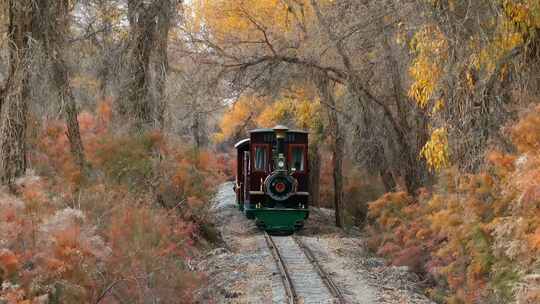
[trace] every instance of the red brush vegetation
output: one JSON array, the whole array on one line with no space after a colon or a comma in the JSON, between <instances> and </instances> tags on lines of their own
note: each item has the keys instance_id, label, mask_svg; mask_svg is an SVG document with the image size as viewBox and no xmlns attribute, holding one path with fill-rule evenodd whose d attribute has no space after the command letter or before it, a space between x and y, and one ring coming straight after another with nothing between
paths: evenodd
<instances>
[{"instance_id":1,"label":"red brush vegetation","mask_svg":"<svg viewBox=\"0 0 540 304\"><path fill-rule=\"evenodd\" d=\"M389 257L392 264L409 266L414 271L429 279L432 284L429 292L435 300L450 303L505 303L516 300L520 303L537 303L540 298L540 280L535 279L538 275L536 266L540 261L540 163L540 106L522 118L510 131L512 139L520 154L511 155L497 152L488 154L486 171L475 175L461 174L457 169L449 169L441 175L433 193L422 192L416 200L405 193L388 193L369 205L369 212L372 224L369 228L373 235L369 244L381 254Z\"/></svg>"},{"instance_id":2,"label":"red brush vegetation","mask_svg":"<svg viewBox=\"0 0 540 304\"><path fill-rule=\"evenodd\" d=\"M0 300L9 303L127 303L142 303L155 298L164 303L192 303L194 289L201 284L202 275L192 271L189 262L197 250L197 243L208 230L202 216L213 191L227 173L222 173L228 163L227 158L209 152L191 149L178 139L165 137L155 131L140 135L113 133L110 126L112 110L109 102L98 104L96 114L80 113L79 122L87 159L91 168L90 177L82 178L70 155L65 124L57 121L44 122L32 144L31 162L36 174L20 179L16 186L18 193L14 196L0 191L0 279L1 285Z\"/></svg>"}]
</instances>

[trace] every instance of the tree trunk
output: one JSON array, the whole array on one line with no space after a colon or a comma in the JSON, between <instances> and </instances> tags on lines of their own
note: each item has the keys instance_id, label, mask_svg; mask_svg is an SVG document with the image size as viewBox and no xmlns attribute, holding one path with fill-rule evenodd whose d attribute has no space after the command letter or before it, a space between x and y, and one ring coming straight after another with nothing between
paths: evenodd
<instances>
[{"instance_id":1,"label":"tree trunk","mask_svg":"<svg viewBox=\"0 0 540 304\"><path fill-rule=\"evenodd\" d=\"M27 166L26 155L26 140L27 114L29 94L29 83L30 72L27 67L30 56L30 41L29 37L32 30L33 4L33 0L9 0L9 23L8 30L10 42L9 45L10 56L9 69L9 75L6 83L2 102L0 119L1 123L0 128L0 182L3 184L11 184L15 178L24 174Z\"/></svg>"},{"instance_id":2,"label":"tree trunk","mask_svg":"<svg viewBox=\"0 0 540 304\"><path fill-rule=\"evenodd\" d=\"M110 44L111 34L111 23L109 19L105 17L103 24L104 29L101 36L101 43L97 42L97 38L94 38L95 44L99 47L101 51L100 66L98 70L97 77L99 82L99 86L98 88L101 101L105 101L109 95L108 90L109 79L111 72L111 57L111 48ZM106 9L106 7L102 7L101 9Z\"/></svg>"},{"instance_id":3,"label":"tree trunk","mask_svg":"<svg viewBox=\"0 0 540 304\"><path fill-rule=\"evenodd\" d=\"M329 117L330 115L330 125L333 130L333 146L332 157L334 170L333 174L334 186L334 196L335 218L337 227L343 227L343 174L342 167L344 152L344 143L341 132L337 114L335 111L331 111Z\"/></svg>"},{"instance_id":4,"label":"tree trunk","mask_svg":"<svg viewBox=\"0 0 540 304\"><path fill-rule=\"evenodd\" d=\"M26 157L26 139L27 117L27 103L29 94L28 83L28 75L23 66L18 66L11 79L12 82L8 90L2 115L2 123L0 129L0 182L3 184L11 184L15 178L24 175L27 166Z\"/></svg>"},{"instance_id":5,"label":"tree trunk","mask_svg":"<svg viewBox=\"0 0 540 304\"><path fill-rule=\"evenodd\" d=\"M332 147L333 180L334 188L334 198L335 220L337 227L343 227L343 177L342 166L344 155L344 144L338 114L336 110L336 102L333 93L333 87L327 78L321 77L319 84L319 89L324 103L327 107L329 122L329 129L332 135L333 142Z\"/></svg>"},{"instance_id":6,"label":"tree trunk","mask_svg":"<svg viewBox=\"0 0 540 304\"><path fill-rule=\"evenodd\" d=\"M390 192L394 191L396 186L396 182L393 178L391 171L387 170L380 170L380 172L379 174L382 182L385 188L385 192Z\"/></svg>"},{"instance_id":7,"label":"tree trunk","mask_svg":"<svg viewBox=\"0 0 540 304\"><path fill-rule=\"evenodd\" d=\"M377 18L377 25L382 33L382 44L385 55L385 65L392 83L392 90L395 103L398 120L401 126L404 130L408 130L409 128L407 117L408 117L407 105L405 104L408 100L404 100L403 87L401 80L401 73L399 63L398 61L392 52L392 48L390 44L389 37L392 37L393 33L389 31L387 26L386 26L381 18Z\"/></svg>"},{"instance_id":8,"label":"tree trunk","mask_svg":"<svg viewBox=\"0 0 540 304\"><path fill-rule=\"evenodd\" d=\"M132 50L130 66L133 72L131 82L127 92L127 96L129 103L131 117L135 120L136 127L139 129L150 126L153 120L152 115L151 97L149 91L151 78L150 73L150 61L151 49L153 42L153 34L151 21L152 17L147 14L143 14L143 16L139 16L135 30L135 38L134 47Z\"/></svg>"},{"instance_id":9,"label":"tree trunk","mask_svg":"<svg viewBox=\"0 0 540 304\"><path fill-rule=\"evenodd\" d=\"M156 122L159 129L163 130L165 123L165 115L167 102L166 99L166 86L169 69L168 52L168 38L172 22L175 5L177 0L162 0L162 3L159 9L158 15L156 39L156 61L155 65L156 83Z\"/></svg>"},{"instance_id":10,"label":"tree trunk","mask_svg":"<svg viewBox=\"0 0 540 304\"><path fill-rule=\"evenodd\" d=\"M130 24L130 38L131 42L130 51L128 59L128 80L123 89L119 106L119 112L134 123L134 128L141 131L153 125L153 112L152 99L150 93L151 78L150 67L150 60L155 37L155 19L157 12L157 8L156 3L145 5L142 0L130 0L128 3L128 13Z\"/></svg>"},{"instance_id":11,"label":"tree trunk","mask_svg":"<svg viewBox=\"0 0 540 304\"><path fill-rule=\"evenodd\" d=\"M102 61L103 66L99 69L97 77L99 82L98 87L100 101L104 101L107 99L108 95L107 91L108 87L109 75L110 73L108 65L108 61L105 57Z\"/></svg>"},{"instance_id":12,"label":"tree trunk","mask_svg":"<svg viewBox=\"0 0 540 304\"><path fill-rule=\"evenodd\" d=\"M128 0L128 18L130 25L130 53L128 59L128 80L123 89L118 109L120 114L132 120L136 129L143 130L156 124L158 128L164 128L165 118L166 98L165 94L167 74L169 69L167 52L168 44L168 36L174 11L178 0L156 0L146 5L142 0ZM155 84L156 94L152 94L152 78L151 71L152 67L156 75ZM153 67L151 61L153 53L156 53L156 61Z\"/></svg>"},{"instance_id":13,"label":"tree trunk","mask_svg":"<svg viewBox=\"0 0 540 304\"><path fill-rule=\"evenodd\" d=\"M65 118L67 127L67 135L70 145L70 149L75 162L79 168L81 174L85 175L87 167L85 158L83 142L81 138L79 124L77 119L78 115L78 111L74 96L70 85L69 74L67 64L67 53L69 46L66 40L69 34L69 26L70 22L69 9L69 0L57 1L49 7L45 3L46 12L41 13L49 22L43 42L44 48L51 47L47 50L52 70L52 81L58 96L59 102L63 105ZM42 2L49 2L46 0L42 0Z\"/></svg>"},{"instance_id":14,"label":"tree trunk","mask_svg":"<svg viewBox=\"0 0 540 304\"><path fill-rule=\"evenodd\" d=\"M309 177L310 193L311 203L310 201L311 206L320 207L320 153L317 145L318 143L312 141L310 145L309 154L309 172L310 176Z\"/></svg>"},{"instance_id":15,"label":"tree trunk","mask_svg":"<svg viewBox=\"0 0 540 304\"><path fill-rule=\"evenodd\" d=\"M193 114L192 121L191 129L195 147L197 150L201 148L202 144L201 128L200 123L200 115L198 111L198 109L195 109Z\"/></svg>"}]
</instances>

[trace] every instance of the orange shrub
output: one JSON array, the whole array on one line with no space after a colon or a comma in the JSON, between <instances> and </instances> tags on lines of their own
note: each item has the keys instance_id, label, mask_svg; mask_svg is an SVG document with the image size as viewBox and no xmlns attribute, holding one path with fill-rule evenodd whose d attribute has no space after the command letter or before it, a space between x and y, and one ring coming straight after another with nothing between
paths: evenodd
<instances>
[{"instance_id":1,"label":"orange shrub","mask_svg":"<svg viewBox=\"0 0 540 304\"><path fill-rule=\"evenodd\" d=\"M432 297L442 302L453 303L506 303L516 300L520 303L532 303L537 300L540 283L536 266L540 261L540 160L540 105L522 118L509 132L520 154L512 155L496 152L489 153L486 170L477 174L463 174L454 168L447 170L441 174L432 194L424 193L415 199L404 193L388 193L369 205L369 210L372 223L368 230L373 234L370 245L377 248L379 254L389 257L392 264L409 266L421 275L431 278L432 288L428 291Z\"/></svg>"},{"instance_id":2,"label":"orange shrub","mask_svg":"<svg viewBox=\"0 0 540 304\"><path fill-rule=\"evenodd\" d=\"M146 298L158 296L161 300L167 303L177 302L180 297L185 303L189 303L192 296L191 292L199 283L199 276L190 270L186 262L194 249L193 244L193 236L196 227L191 223L182 221L174 214L162 209L158 210L147 208L131 208L126 206L124 210L118 210L112 217L108 237L112 252L108 267L104 275L109 279L109 284L119 281L123 282L115 288L116 295L120 294L123 298L130 299L134 302L144 302ZM139 284L143 284L149 288L141 289Z\"/></svg>"},{"instance_id":3,"label":"orange shrub","mask_svg":"<svg viewBox=\"0 0 540 304\"><path fill-rule=\"evenodd\" d=\"M28 177L18 181L21 193L21 198L5 194L0 195L0 208L9 210L9 213L0 219L0 231L2 231L2 240L0 252L0 279L6 284L13 284L11 288L3 289L0 293L0 299L17 300L31 299L43 297L56 298L64 302L85 302L92 299L91 291L100 286L99 281L95 280L99 264L107 260L108 248L103 240L95 231L85 217L82 211L57 205L48 199L51 194L47 192L46 183L35 177Z\"/></svg>"},{"instance_id":4,"label":"orange shrub","mask_svg":"<svg viewBox=\"0 0 540 304\"><path fill-rule=\"evenodd\" d=\"M16 195L0 192L0 302L15 303L93 303L117 303L116 296L129 303L140 303L156 298L165 303L192 302L194 289L201 284L202 275L192 270L189 263L197 248L197 243L208 231L204 216L214 189L225 178L228 161L225 156L217 156L210 151L201 151L186 147L184 141L153 131L142 134L115 133L110 129L111 113L110 101L100 102L95 115L85 112L78 116L86 157L91 167L90 178L84 181L71 157L64 123L57 121L45 121L36 138L30 159L37 176L29 175L16 182Z\"/></svg>"}]
</instances>

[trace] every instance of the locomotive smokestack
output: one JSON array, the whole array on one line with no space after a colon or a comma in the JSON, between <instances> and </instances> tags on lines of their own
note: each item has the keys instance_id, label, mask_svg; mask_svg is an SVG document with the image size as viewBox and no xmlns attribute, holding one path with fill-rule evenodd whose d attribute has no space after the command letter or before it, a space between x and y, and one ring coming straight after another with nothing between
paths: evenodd
<instances>
[{"instance_id":1,"label":"locomotive smokestack","mask_svg":"<svg viewBox=\"0 0 540 304\"><path fill-rule=\"evenodd\" d=\"M278 157L281 156L279 155L284 156L284 145L286 134L287 130L288 131L287 127L280 125L276 125L273 129L276 135Z\"/></svg>"}]
</instances>

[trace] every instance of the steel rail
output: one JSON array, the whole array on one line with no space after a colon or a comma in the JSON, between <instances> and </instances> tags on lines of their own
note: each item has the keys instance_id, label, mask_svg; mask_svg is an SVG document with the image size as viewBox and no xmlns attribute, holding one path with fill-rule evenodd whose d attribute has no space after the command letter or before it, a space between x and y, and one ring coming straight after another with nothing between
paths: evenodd
<instances>
[{"instance_id":1,"label":"steel rail","mask_svg":"<svg viewBox=\"0 0 540 304\"><path fill-rule=\"evenodd\" d=\"M320 277L332 295L339 304L345 304L347 303L343 294L339 288L323 269L315 257L311 249L307 246L297 237L293 236L294 241L295 241L304 253L309 261L314 267L318 273Z\"/></svg>"},{"instance_id":2,"label":"steel rail","mask_svg":"<svg viewBox=\"0 0 540 304\"><path fill-rule=\"evenodd\" d=\"M269 248L270 248L273 257L279 269L282 281L285 289L289 304L294 304L298 303L298 297L294 286L286 265L275 243L270 235L266 232L264 232L265 239Z\"/></svg>"}]
</instances>

